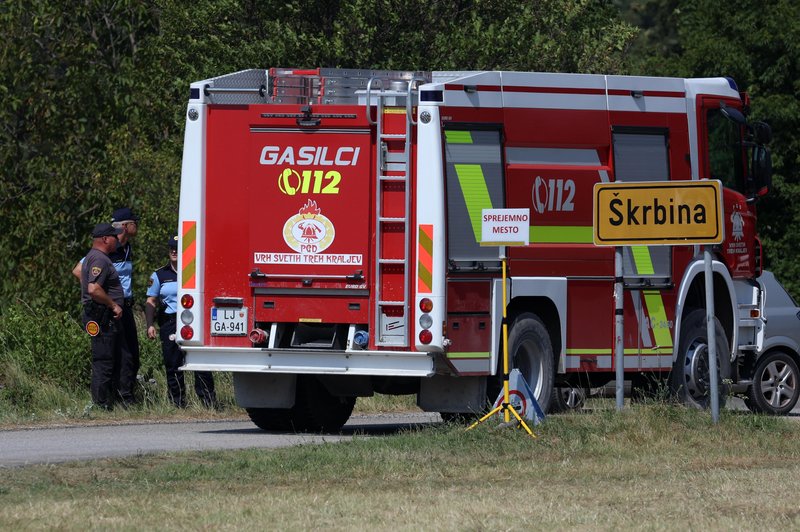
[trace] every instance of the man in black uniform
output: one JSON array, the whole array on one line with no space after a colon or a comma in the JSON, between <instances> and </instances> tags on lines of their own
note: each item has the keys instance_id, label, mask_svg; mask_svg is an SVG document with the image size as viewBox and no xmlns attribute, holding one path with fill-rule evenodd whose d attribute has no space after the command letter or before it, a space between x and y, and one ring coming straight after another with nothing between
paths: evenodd
<instances>
[{"instance_id":1,"label":"man in black uniform","mask_svg":"<svg viewBox=\"0 0 800 532\"><path fill-rule=\"evenodd\" d=\"M108 255L118 273L124 295L123 314L117 323L125 340L121 344L121 356L119 382L119 393L125 406L135 404L137 400L135 393L138 372L140 367L140 353L137 333L133 310L134 303L132 278L133 270L133 253L131 241L137 234L139 217L128 206L113 211L111 219L111 226L120 229L117 246ZM81 280L83 260L78 262L73 270L73 274Z\"/></svg>"},{"instance_id":2,"label":"man in black uniform","mask_svg":"<svg viewBox=\"0 0 800 532\"><path fill-rule=\"evenodd\" d=\"M86 256L81 270L81 291L84 310L83 321L85 329L91 337L92 363L91 392L93 402L101 408L111 409L119 390L121 344L124 340L122 336L122 330L118 322L123 313L124 295L117 270L107 255L117 248L117 235L123 231L108 224L97 224L92 232L93 242L92 248Z\"/></svg>"}]
</instances>

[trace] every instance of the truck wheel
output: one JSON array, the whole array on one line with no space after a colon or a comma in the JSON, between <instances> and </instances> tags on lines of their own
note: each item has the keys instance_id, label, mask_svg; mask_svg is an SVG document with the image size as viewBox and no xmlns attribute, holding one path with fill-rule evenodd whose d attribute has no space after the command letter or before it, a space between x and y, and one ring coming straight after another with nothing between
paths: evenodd
<instances>
[{"instance_id":1,"label":"truck wheel","mask_svg":"<svg viewBox=\"0 0 800 532\"><path fill-rule=\"evenodd\" d=\"M246 410L250 418L256 426L266 431L277 432L284 432L293 430L291 415L291 409L259 408L247 408Z\"/></svg>"},{"instance_id":2,"label":"truck wheel","mask_svg":"<svg viewBox=\"0 0 800 532\"><path fill-rule=\"evenodd\" d=\"M753 382L748 391L748 396L745 402L749 409L756 413L764 413L774 415L784 415L792 410L800 397L800 386L798 386L798 377L800 373L797 363L790 355L780 351L773 351L760 357L757 362L753 377Z\"/></svg>"},{"instance_id":3,"label":"truck wheel","mask_svg":"<svg viewBox=\"0 0 800 532\"><path fill-rule=\"evenodd\" d=\"M677 397L679 401L687 405L702 409L710 407L710 388L708 358L707 331L705 309L695 309L688 313L681 325L679 350L669 380L670 389ZM717 354L719 401L720 407L724 406L728 391L728 385L724 383L731 378L731 369L730 358L728 354L729 346L726 335L719 321L714 317Z\"/></svg>"},{"instance_id":4,"label":"truck wheel","mask_svg":"<svg viewBox=\"0 0 800 532\"><path fill-rule=\"evenodd\" d=\"M581 410L584 405L586 397L586 393L585 388L568 386L566 387L559 387L555 388L550 409L551 413L568 412L575 412Z\"/></svg>"},{"instance_id":5,"label":"truck wheel","mask_svg":"<svg viewBox=\"0 0 800 532\"><path fill-rule=\"evenodd\" d=\"M509 334L509 357L512 367L519 370L530 386L533 393L543 412L548 413L553 400L555 375L553 349L547 329L539 318L531 313L523 313L516 318Z\"/></svg>"},{"instance_id":6,"label":"truck wheel","mask_svg":"<svg viewBox=\"0 0 800 532\"><path fill-rule=\"evenodd\" d=\"M340 397L332 395L314 376L302 375L297 377L297 391L295 407L291 411L291 416L294 427L297 431L320 433L329 433L338 432L350 417L356 401L356 397Z\"/></svg>"}]
</instances>

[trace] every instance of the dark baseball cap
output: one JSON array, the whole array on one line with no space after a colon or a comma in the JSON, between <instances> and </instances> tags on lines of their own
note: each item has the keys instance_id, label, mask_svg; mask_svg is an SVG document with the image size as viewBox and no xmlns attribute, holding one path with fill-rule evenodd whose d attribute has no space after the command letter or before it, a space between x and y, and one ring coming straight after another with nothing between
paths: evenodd
<instances>
[{"instance_id":1,"label":"dark baseball cap","mask_svg":"<svg viewBox=\"0 0 800 532\"><path fill-rule=\"evenodd\" d=\"M139 216L134 213L131 208L123 207L124 208L119 208L113 211L111 219L111 222L120 222L128 220L139 221Z\"/></svg>"},{"instance_id":2,"label":"dark baseball cap","mask_svg":"<svg viewBox=\"0 0 800 532\"><path fill-rule=\"evenodd\" d=\"M106 236L117 236L123 232L123 228L114 228L111 224L107 223L100 223L95 226L92 232L92 238L98 238Z\"/></svg>"},{"instance_id":3,"label":"dark baseball cap","mask_svg":"<svg viewBox=\"0 0 800 532\"><path fill-rule=\"evenodd\" d=\"M175 234L168 239L168 247L172 249L177 249L178 247L178 236L179 235Z\"/></svg>"}]
</instances>

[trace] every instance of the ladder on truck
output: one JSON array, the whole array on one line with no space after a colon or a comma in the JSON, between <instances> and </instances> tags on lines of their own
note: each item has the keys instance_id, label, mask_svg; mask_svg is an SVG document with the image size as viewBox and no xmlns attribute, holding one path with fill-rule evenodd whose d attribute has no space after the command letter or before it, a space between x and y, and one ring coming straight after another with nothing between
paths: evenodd
<instances>
[{"instance_id":1,"label":"ladder on truck","mask_svg":"<svg viewBox=\"0 0 800 532\"><path fill-rule=\"evenodd\" d=\"M368 120L376 129L376 161L375 174L377 178L375 193L376 236L374 251L375 275L374 279L375 315L374 327L372 332L375 346L407 347L409 343L410 255L411 229L411 152L413 137L413 128L416 124L413 114L413 98L418 84L426 82L424 78L414 76L407 80L405 90L396 90L397 81L392 81L393 89L385 90L382 79L375 77L369 79L366 88L366 112ZM405 124L403 132L387 132L383 107L388 103L394 107L405 98ZM389 216L386 211L383 196L387 189L393 186L403 186L403 203L401 216ZM396 232L402 229L403 241L401 256L387 256L384 238L389 232ZM387 299L385 285L386 276L402 276L401 298ZM374 95L376 103L374 119L372 115L372 99ZM395 149L402 144L402 150ZM377 91L372 91L377 84Z\"/></svg>"}]
</instances>

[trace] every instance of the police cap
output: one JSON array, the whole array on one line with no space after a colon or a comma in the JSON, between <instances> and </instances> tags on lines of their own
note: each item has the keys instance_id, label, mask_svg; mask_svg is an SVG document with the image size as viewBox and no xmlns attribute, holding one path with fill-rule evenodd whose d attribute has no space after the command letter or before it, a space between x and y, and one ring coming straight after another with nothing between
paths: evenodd
<instances>
[{"instance_id":1,"label":"police cap","mask_svg":"<svg viewBox=\"0 0 800 532\"><path fill-rule=\"evenodd\" d=\"M168 247L171 249L177 249L178 247L178 236L179 235L175 234L168 239Z\"/></svg>"},{"instance_id":2,"label":"police cap","mask_svg":"<svg viewBox=\"0 0 800 532\"><path fill-rule=\"evenodd\" d=\"M131 208L123 207L124 208L119 208L113 211L111 219L111 222L122 222L128 220L139 222L139 216L134 213Z\"/></svg>"},{"instance_id":3,"label":"police cap","mask_svg":"<svg viewBox=\"0 0 800 532\"><path fill-rule=\"evenodd\" d=\"M92 238L98 238L106 236L117 236L123 232L123 228L114 228L111 224L107 223L100 223L95 226L92 232Z\"/></svg>"}]
</instances>

